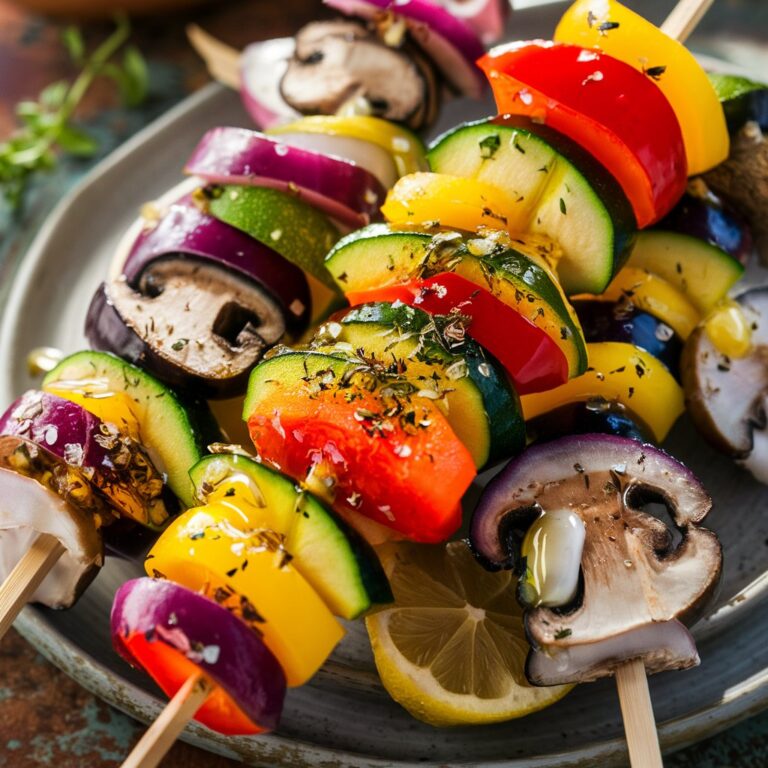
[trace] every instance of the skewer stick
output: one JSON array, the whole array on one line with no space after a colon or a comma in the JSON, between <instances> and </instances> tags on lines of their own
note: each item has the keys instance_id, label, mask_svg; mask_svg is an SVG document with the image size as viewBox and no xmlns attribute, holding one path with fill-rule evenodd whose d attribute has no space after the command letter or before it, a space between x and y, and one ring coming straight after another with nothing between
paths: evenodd
<instances>
[{"instance_id":1,"label":"skewer stick","mask_svg":"<svg viewBox=\"0 0 768 768\"><path fill-rule=\"evenodd\" d=\"M663 768L660 747L644 664L641 660L633 660L617 668L615 675L629 753L631 768ZM683 43L686 41L715 0L680 0L660 27L665 34Z\"/></svg>"},{"instance_id":2,"label":"skewer stick","mask_svg":"<svg viewBox=\"0 0 768 768\"><path fill-rule=\"evenodd\" d=\"M0 586L0 639L4 636L24 606L40 584L64 552L65 549L58 539L49 534L41 533L37 537Z\"/></svg>"},{"instance_id":3,"label":"skewer stick","mask_svg":"<svg viewBox=\"0 0 768 768\"><path fill-rule=\"evenodd\" d=\"M631 766L635 768L663 768L663 764L644 664L641 660L633 660L618 667L615 674Z\"/></svg>"},{"instance_id":4,"label":"skewer stick","mask_svg":"<svg viewBox=\"0 0 768 768\"><path fill-rule=\"evenodd\" d=\"M682 43L685 42L713 3L715 0L680 0L661 26L661 30L671 37Z\"/></svg>"},{"instance_id":5,"label":"skewer stick","mask_svg":"<svg viewBox=\"0 0 768 768\"><path fill-rule=\"evenodd\" d=\"M211 75L220 82L236 90L240 88L240 51L225 44L215 38L198 26L193 24L187 27L187 36L192 46L204 60Z\"/></svg>"},{"instance_id":6,"label":"skewer stick","mask_svg":"<svg viewBox=\"0 0 768 768\"><path fill-rule=\"evenodd\" d=\"M154 768L159 764L187 723L202 705L212 690L212 685L201 672L190 677L172 698L160 715L145 733L122 765L122 768Z\"/></svg>"}]
</instances>

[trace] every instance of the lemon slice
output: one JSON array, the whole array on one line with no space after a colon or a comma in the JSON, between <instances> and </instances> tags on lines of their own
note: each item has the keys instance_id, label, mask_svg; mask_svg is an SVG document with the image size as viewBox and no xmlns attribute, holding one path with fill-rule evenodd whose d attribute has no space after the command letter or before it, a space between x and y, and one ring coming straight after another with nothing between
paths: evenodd
<instances>
[{"instance_id":1,"label":"lemon slice","mask_svg":"<svg viewBox=\"0 0 768 768\"><path fill-rule=\"evenodd\" d=\"M394 606L368 616L366 623L380 676L389 694L416 718L436 726L493 723L520 717L549 706L564 696L573 686L543 688L530 686L525 680L524 667L529 647L525 638L521 610L515 596L516 577L509 571L490 573L481 567L463 542L453 542L444 547L404 544L390 545L385 557L395 598Z\"/></svg>"}]
</instances>

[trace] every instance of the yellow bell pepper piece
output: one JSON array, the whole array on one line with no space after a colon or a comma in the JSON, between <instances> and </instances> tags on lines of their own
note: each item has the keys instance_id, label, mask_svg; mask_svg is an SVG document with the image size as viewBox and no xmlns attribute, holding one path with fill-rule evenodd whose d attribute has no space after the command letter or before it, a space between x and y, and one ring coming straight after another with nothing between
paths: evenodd
<instances>
[{"instance_id":1,"label":"yellow bell pepper piece","mask_svg":"<svg viewBox=\"0 0 768 768\"><path fill-rule=\"evenodd\" d=\"M572 403L598 399L623 405L637 420L648 428L657 442L662 442L677 419L684 412L684 396L681 388L663 364L651 355L631 344L616 342L603 342L587 344L590 367L586 373L546 392L521 396L522 407L526 421Z\"/></svg>"},{"instance_id":2,"label":"yellow bell pepper piece","mask_svg":"<svg viewBox=\"0 0 768 768\"><path fill-rule=\"evenodd\" d=\"M104 422L114 424L120 432L129 436L135 440L141 443L139 421L135 414L132 399L125 392L111 392L107 380L95 379L73 382L63 381L55 381L45 385L44 390L49 393L77 404Z\"/></svg>"},{"instance_id":3,"label":"yellow bell pepper piece","mask_svg":"<svg viewBox=\"0 0 768 768\"><path fill-rule=\"evenodd\" d=\"M518 202L499 187L481 181L446 174L424 173L414 173L400 179L389 193L381 210L388 221L397 224L420 224L433 222L445 227L474 231L482 227L515 232L525 230L529 217L529 210L524 201Z\"/></svg>"},{"instance_id":4,"label":"yellow bell pepper piece","mask_svg":"<svg viewBox=\"0 0 768 768\"><path fill-rule=\"evenodd\" d=\"M647 312L668 325L685 341L701 320L700 313L687 297L665 280L645 270L632 267L624 267L613 280L604 293L597 296L583 295L574 298L579 299L594 299L631 304L639 309Z\"/></svg>"},{"instance_id":5,"label":"yellow bell pepper piece","mask_svg":"<svg viewBox=\"0 0 768 768\"><path fill-rule=\"evenodd\" d=\"M642 17L614 0L578 0L565 12L553 36L556 41L597 48L647 74L654 79L669 101L679 120L686 150L689 176L700 174L723 162L729 154L729 136L722 107L715 91L702 67L684 45L673 39ZM648 131L653 132L653 115L648 117Z\"/></svg>"},{"instance_id":6,"label":"yellow bell pepper piece","mask_svg":"<svg viewBox=\"0 0 768 768\"><path fill-rule=\"evenodd\" d=\"M730 358L740 358L746 356L752 348L752 327L740 304L731 300L725 300L719 305L705 318L704 323L707 335L717 350L722 354Z\"/></svg>"},{"instance_id":7,"label":"yellow bell pepper piece","mask_svg":"<svg viewBox=\"0 0 768 768\"><path fill-rule=\"evenodd\" d=\"M298 571L292 566L281 535L266 529L242 529L231 522L232 508L217 502L188 511L175 519L154 545L145 563L148 575L168 578L190 589L204 594L235 613L261 635L284 669L289 687L301 685L314 675L344 635L344 630L323 601Z\"/></svg>"},{"instance_id":8,"label":"yellow bell pepper piece","mask_svg":"<svg viewBox=\"0 0 768 768\"><path fill-rule=\"evenodd\" d=\"M414 134L402 127L383 119L370 116L330 116L316 115L301 118L291 123L270 128L266 133L277 136L287 133L314 133L343 136L369 142L382 148L391 155L400 176L423 170L426 166L425 151L422 143Z\"/></svg>"}]
</instances>

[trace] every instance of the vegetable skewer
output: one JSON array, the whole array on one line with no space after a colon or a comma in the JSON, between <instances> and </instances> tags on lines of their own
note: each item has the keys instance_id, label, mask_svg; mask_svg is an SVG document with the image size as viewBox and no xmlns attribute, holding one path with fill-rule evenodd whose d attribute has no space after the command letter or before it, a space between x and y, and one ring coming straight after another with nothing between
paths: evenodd
<instances>
[{"instance_id":1,"label":"vegetable skewer","mask_svg":"<svg viewBox=\"0 0 768 768\"><path fill-rule=\"evenodd\" d=\"M625 732L632 768L663 768L663 764L650 694L649 693L645 668L642 660L633 660L616 669L615 679L620 701ZM680 0L663 23L660 30L679 42L684 43L715 0Z\"/></svg>"}]
</instances>

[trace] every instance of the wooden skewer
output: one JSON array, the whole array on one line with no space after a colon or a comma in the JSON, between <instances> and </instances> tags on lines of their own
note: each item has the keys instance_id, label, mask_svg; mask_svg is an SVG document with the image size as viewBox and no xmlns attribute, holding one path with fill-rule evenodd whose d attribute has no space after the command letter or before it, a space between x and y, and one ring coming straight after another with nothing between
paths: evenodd
<instances>
[{"instance_id":1,"label":"wooden skewer","mask_svg":"<svg viewBox=\"0 0 768 768\"><path fill-rule=\"evenodd\" d=\"M223 84L235 89L240 89L240 51L225 44L215 38L196 25L188 25L187 30L187 36L192 46L204 60L212 76Z\"/></svg>"},{"instance_id":2,"label":"wooden skewer","mask_svg":"<svg viewBox=\"0 0 768 768\"><path fill-rule=\"evenodd\" d=\"M639 660L633 660L617 668L615 675L630 760L632 768L663 768L660 747L644 664ZM664 33L684 44L715 0L680 0L660 27Z\"/></svg>"},{"instance_id":3,"label":"wooden skewer","mask_svg":"<svg viewBox=\"0 0 768 768\"><path fill-rule=\"evenodd\" d=\"M680 0L661 26L661 30L671 37L682 43L685 42L711 6L715 0Z\"/></svg>"},{"instance_id":4,"label":"wooden skewer","mask_svg":"<svg viewBox=\"0 0 768 768\"><path fill-rule=\"evenodd\" d=\"M11 626L21 610L63 553L65 549L58 539L49 534L41 532L0 586L0 638L2 638Z\"/></svg>"},{"instance_id":5,"label":"wooden skewer","mask_svg":"<svg viewBox=\"0 0 768 768\"><path fill-rule=\"evenodd\" d=\"M214 688L202 672L190 677L177 692L157 719L145 733L124 762L121 768L154 768L159 764L187 723L199 709Z\"/></svg>"},{"instance_id":6,"label":"wooden skewer","mask_svg":"<svg viewBox=\"0 0 768 768\"><path fill-rule=\"evenodd\" d=\"M635 768L663 768L663 765L644 663L640 660L633 660L617 668L615 675L631 766Z\"/></svg>"}]
</instances>

